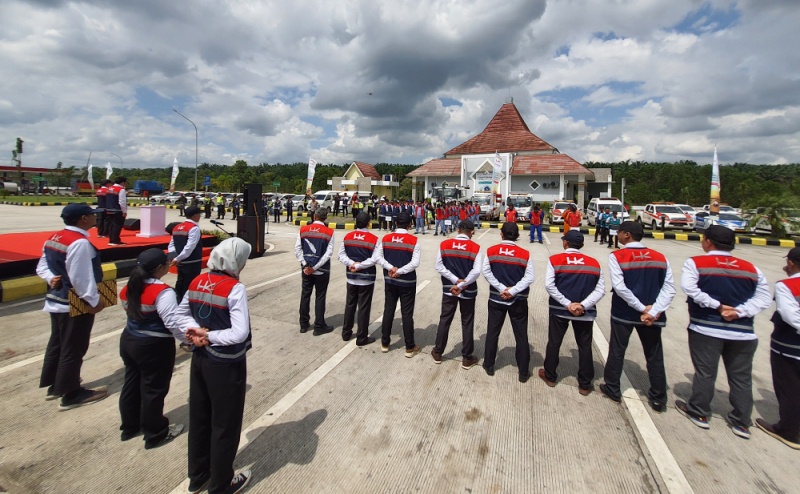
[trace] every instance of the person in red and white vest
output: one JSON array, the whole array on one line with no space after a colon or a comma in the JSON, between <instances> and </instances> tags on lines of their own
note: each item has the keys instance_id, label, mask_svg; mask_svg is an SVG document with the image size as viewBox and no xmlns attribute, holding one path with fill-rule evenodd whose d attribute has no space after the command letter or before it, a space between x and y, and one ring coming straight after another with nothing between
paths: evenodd
<instances>
[{"instance_id":1,"label":"person in red and white vest","mask_svg":"<svg viewBox=\"0 0 800 494\"><path fill-rule=\"evenodd\" d=\"M376 265L378 261L377 245L379 241L378 237L370 232L368 228L371 222L371 215L367 212L361 211L356 218L356 229L347 234L339 248L338 259L346 267L347 288L342 336L344 341L349 341L352 336L352 331L356 318L356 311L358 311L358 329L356 335L356 346L364 346L374 342L376 338L369 336L368 331L374 287L376 276Z\"/></svg>"},{"instance_id":2,"label":"person in red and white vest","mask_svg":"<svg viewBox=\"0 0 800 494\"><path fill-rule=\"evenodd\" d=\"M684 263L681 280L681 288L687 296L690 322L688 336L689 348L695 372L690 396L687 402L675 400L676 409L699 427L708 429L720 357L724 364L730 389L729 399L733 409L727 416L733 434L749 440L753 404L752 383L752 363L758 343L754 328L754 316L771 305L772 299L768 284L762 272L750 262L731 256L736 242L734 231L720 225L711 225L704 233L701 245L706 255L689 258Z\"/></svg>"},{"instance_id":3,"label":"person in red and white vest","mask_svg":"<svg viewBox=\"0 0 800 494\"><path fill-rule=\"evenodd\" d=\"M313 335L318 336L332 332L334 328L325 321L326 300L327 290L330 278L330 261L334 247L333 230L326 225L328 209L323 207L317 210L314 217L315 221L301 228L295 244L295 255L302 268L302 283L299 313L300 332L304 333L310 328L310 302L312 291L315 292L315 318Z\"/></svg>"},{"instance_id":4,"label":"person in red and white vest","mask_svg":"<svg viewBox=\"0 0 800 494\"><path fill-rule=\"evenodd\" d=\"M169 272L169 259L162 249L152 248L144 251L137 257L137 262L119 296L121 303L127 315L127 322L120 339L120 355L125 366L125 377L119 400L121 440L126 441L143 432L145 449L152 449L168 443L180 435L184 428L183 424L171 424L163 414L164 402L169 390L175 361L175 339L186 343L183 332L187 327L195 325L193 319L184 319L179 316L175 291L160 279Z\"/></svg>"},{"instance_id":5,"label":"person in red and white vest","mask_svg":"<svg viewBox=\"0 0 800 494\"><path fill-rule=\"evenodd\" d=\"M105 179L100 182L100 187L96 190L97 207L100 209L106 209L106 197L111 180ZM105 214L97 215L97 226L96 226L98 238L103 238L107 237L107 226L105 220Z\"/></svg>"},{"instance_id":6,"label":"person in red and white vest","mask_svg":"<svg viewBox=\"0 0 800 494\"><path fill-rule=\"evenodd\" d=\"M47 387L47 400L61 399L59 410L66 410L99 401L107 396L107 390L103 388L93 389L82 388L80 375L84 356L88 348L95 315L103 309L97 285L103 277L99 252L90 242L88 230L96 225L96 214L102 214L102 210L94 209L87 205L75 203L63 207L61 215L66 228L54 234L44 243L42 255L36 269L37 275L47 283L48 287L43 311L50 314L51 333L44 356L39 387ZM91 307L89 313L75 316L70 315L69 290L73 288L76 294Z\"/></svg>"},{"instance_id":7,"label":"person in red and white vest","mask_svg":"<svg viewBox=\"0 0 800 494\"><path fill-rule=\"evenodd\" d=\"M401 306L401 316L405 347L405 357L411 358L420 352L420 347L415 343L414 314L417 275L416 270L420 262L420 247L417 237L407 232L413 220L407 212L397 214L396 221L397 227L393 233L385 235L376 248L378 252L379 263L384 269L385 300L382 325L381 351L386 354L389 350L391 333L395 311L399 299Z\"/></svg>"},{"instance_id":8,"label":"person in red and white vest","mask_svg":"<svg viewBox=\"0 0 800 494\"><path fill-rule=\"evenodd\" d=\"M775 283L775 292L776 310L772 318L774 329L771 338L771 349L770 356L774 389L779 407L779 421L772 424L761 418L756 419L756 425L768 434L794 449L800 449L800 373L800 247L795 247L790 250L783 270L790 277Z\"/></svg>"},{"instance_id":9,"label":"person in red and white vest","mask_svg":"<svg viewBox=\"0 0 800 494\"><path fill-rule=\"evenodd\" d=\"M516 223L517 219L517 212L512 203L509 203L507 209L505 213L505 221L507 222Z\"/></svg>"},{"instance_id":10,"label":"person in red and white vest","mask_svg":"<svg viewBox=\"0 0 800 494\"><path fill-rule=\"evenodd\" d=\"M105 203L105 211L106 233L109 238L109 246L117 246L125 244L120 239L121 232L127 213L127 200L126 189L127 179L122 176L116 178L116 182L107 189Z\"/></svg>"},{"instance_id":11,"label":"person in red and white vest","mask_svg":"<svg viewBox=\"0 0 800 494\"><path fill-rule=\"evenodd\" d=\"M173 228L168 250L172 256L171 265L177 267L177 278L175 289L178 302L182 301L190 283L202 271L202 245L201 240L202 234L200 229L199 222L202 211L197 206L190 206L186 211L186 220Z\"/></svg>"},{"instance_id":12,"label":"person in red and white vest","mask_svg":"<svg viewBox=\"0 0 800 494\"><path fill-rule=\"evenodd\" d=\"M489 376L493 376L499 338L506 316L509 316L516 343L515 354L520 382L526 382L530 376L530 350L527 333L528 319L528 302L529 288L534 280L533 262L529 251L515 244L519 234L519 226L515 223L505 222L501 228L502 242L488 249L481 272L490 285L487 330L483 368Z\"/></svg>"},{"instance_id":13,"label":"person in red and white vest","mask_svg":"<svg viewBox=\"0 0 800 494\"><path fill-rule=\"evenodd\" d=\"M431 354L437 365L442 362L442 355L447 345L449 330L457 307L460 308L462 331L462 369L468 369L477 364L478 360L473 354L474 348L474 324L475 302L478 289L476 281L480 275L482 265L479 245L471 239L474 232L474 225L470 219L459 222L458 235L454 238L443 241L440 245L435 266L437 272L441 275L443 292L441 314L437 329L435 344Z\"/></svg>"},{"instance_id":14,"label":"person in red and white vest","mask_svg":"<svg viewBox=\"0 0 800 494\"><path fill-rule=\"evenodd\" d=\"M577 345L579 357L578 376L579 391L581 395L586 396L593 391L594 367L592 355L592 335L594 320L597 315L596 304L604 295L604 281L601 267L597 260L580 252L584 244L584 235L575 229L561 237L564 252L550 257L546 266L545 289L550 294L548 340L543 368L539 369L538 376L550 387L555 386L558 376L556 371L559 363L559 349L571 321Z\"/></svg>"},{"instance_id":15,"label":"person in red and white vest","mask_svg":"<svg viewBox=\"0 0 800 494\"><path fill-rule=\"evenodd\" d=\"M233 467L241 434L247 385L246 354L252 347L252 340L246 287L238 280L251 252L251 246L241 238L230 238L224 240L213 249L207 264L209 271L198 276L191 282L187 295L179 305L179 316L192 321L193 326L185 328L186 339L194 346L190 369L188 460L189 492L198 492L207 487L209 492L240 492L247 484L251 476L248 469L235 475Z\"/></svg>"},{"instance_id":16,"label":"person in red and white vest","mask_svg":"<svg viewBox=\"0 0 800 494\"><path fill-rule=\"evenodd\" d=\"M605 383L599 385L599 390L614 402L621 402L620 378L622 374L625 355L631 335L635 329L641 342L647 364L647 369L650 385L648 392L648 405L659 414L666 410L667 388L661 333L667 321L665 312L675 295L673 276L669 262L663 254L641 244L644 233L642 224L628 220L619 226L619 242L624 248L609 255L608 268L613 292L611 306L611 330L608 356L604 372Z\"/></svg>"}]
</instances>

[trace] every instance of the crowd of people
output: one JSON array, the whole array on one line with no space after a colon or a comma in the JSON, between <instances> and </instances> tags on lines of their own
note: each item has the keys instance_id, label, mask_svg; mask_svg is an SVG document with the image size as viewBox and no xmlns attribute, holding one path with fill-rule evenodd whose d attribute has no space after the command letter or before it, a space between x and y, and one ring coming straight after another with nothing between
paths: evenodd
<instances>
[{"instance_id":1,"label":"crowd of people","mask_svg":"<svg viewBox=\"0 0 800 494\"><path fill-rule=\"evenodd\" d=\"M126 374L119 401L121 441L142 435L145 449L158 448L183 433L183 424L171 424L162 412L174 368L176 339L192 351L189 398L188 478L190 492L240 492L249 481L250 471L234 473L233 464L242 427L246 385L246 353L252 346L246 290L238 278L249 257L251 245L238 237L225 240L212 250L206 274L200 271L199 207L186 207L187 220L174 228L168 255L158 248L143 251L120 297L128 319L120 340L120 354ZM749 440L753 406L752 367L758 341L754 329L754 316L771 306L773 298L763 273L750 262L732 255L736 241L732 230L711 225L700 241L705 254L687 259L682 268L681 289L687 295L689 347L694 373L690 395L674 402L675 409L700 428L709 429L718 366L721 358L727 375L731 409L727 416L732 433ZM448 346L449 330L458 308L461 320L461 368L468 370L480 363L474 344L475 303L479 297L477 279L482 275L489 285L487 327L482 366L487 376L494 376L500 332L507 317L513 331L518 380L524 384L531 376L528 297L536 276L530 251L519 245L520 229L515 222L505 222L499 230L501 241L483 251L472 238L476 226L469 209L448 210L441 204L436 209L458 218L455 235L440 242L434 265L441 278L441 307L431 359L439 365ZM109 395L105 388L89 389L81 385L80 373L95 315L103 309L97 283L103 279L98 252L87 239L101 211L84 204L70 204L61 210L65 228L48 238L36 272L48 285L44 309L51 316L51 332L44 358L39 386L46 389L46 400L59 400L59 410L68 410L97 402ZM629 340L634 330L641 341L650 383L647 398L651 409L662 414L667 408L667 386L661 335L668 322L666 312L676 293L670 263L663 254L642 244L643 228L638 222L624 221L615 228L621 249L612 251L607 263L612 290L610 348L599 391L614 403L622 401L620 381ZM390 352L395 309L400 305L404 357L412 358L419 354L414 319L418 267L421 261L420 239L409 231L416 218L406 210L391 214L393 230L380 237L368 230L373 217L366 210L357 213L355 228L344 236L336 255L347 273L342 339L363 347L375 342L368 329L377 271L382 270L385 288L380 351ZM583 253L584 235L576 228L561 235L563 251L548 258L544 271L544 287L549 296L548 339L543 367L536 374L549 387L557 386L560 346L571 323L579 352L578 391L585 396L595 391L592 338L598 303L605 295L605 277L599 261ZM789 250L784 270L789 277L775 283L771 363L780 421L756 420L757 427L794 449L800 449L800 276L800 247ZM300 228L294 251L302 270L299 324L301 334L313 329L315 337L335 330L326 321L326 298L334 249L334 231L327 226L328 209L317 208L313 222ZM174 290L160 280L175 265L179 277ZM89 308L82 314L70 313L70 297L81 299ZM315 297L313 326L310 311L312 293ZM531 218L544 219L540 209Z\"/></svg>"}]
</instances>

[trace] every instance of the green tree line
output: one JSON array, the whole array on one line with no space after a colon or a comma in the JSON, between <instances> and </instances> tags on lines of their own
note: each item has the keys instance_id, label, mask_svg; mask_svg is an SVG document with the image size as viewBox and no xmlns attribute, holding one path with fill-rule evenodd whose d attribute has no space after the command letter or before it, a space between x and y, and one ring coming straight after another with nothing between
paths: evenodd
<instances>
[{"instance_id":1,"label":"green tree line","mask_svg":"<svg viewBox=\"0 0 800 494\"><path fill-rule=\"evenodd\" d=\"M611 168L614 182L612 186L613 195L618 197L621 193L621 179L626 178L625 201L630 204L644 204L656 201L668 201L696 206L701 206L709 203L712 164L700 165L693 161L681 161L673 163L655 162L625 161L616 163L588 162L584 164L587 168ZM800 164L776 165L757 165L742 163L736 163L731 165L720 165L721 202L736 207L753 207L763 206L765 202L774 202L775 198L783 198L787 201L794 202L800 193Z\"/></svg>"},{"instance_id":2,"label":"green tree line","mask_svg":"<svg viewBox=\"0 0 800 494\"><path fill-rule=\"evenodd\" d=\"M210 177L211 184L210 191L241 192L245 183L260 183L265 191L275 191L274 183L281 183L277 188L280 193L305 193L308 167L307 163L300 162L289 164L273 164L263 163L256 165L248 165L247 161L239 160L230 165L202 163L197 166L198 188L203 189L202 184L206 176ZM136 180L154 180L162 183L168 189L171 179L171 168L126 168L114 170L114 177L122 174L128 179L128 183L131 188ZM340 165L328 164L317 166L312 186L312 191L328 189L327 180L337 176L343 176L351 164ZM380 163L375 166L380 175L393 174L397 182L403 182L407 173L415 169L418 165ZM180 167L175 186L176 190L190 191L194 188L195 167ZM105 176L105 170L94 170L94 179L96 183Z\"/></svg>"}]
</instances>

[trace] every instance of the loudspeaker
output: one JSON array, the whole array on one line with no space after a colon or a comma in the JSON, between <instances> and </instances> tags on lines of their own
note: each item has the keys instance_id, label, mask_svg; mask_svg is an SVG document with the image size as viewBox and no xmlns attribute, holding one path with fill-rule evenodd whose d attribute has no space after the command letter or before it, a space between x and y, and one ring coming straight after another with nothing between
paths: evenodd
<instances>
[{"instance_id":1,"label":"loudspeaker","mask_svg":"<svg viewBox=\"0 0 800 494\"><path fill-rule=\"evenodd\" d=\"M137 231L141 229L140 224L140 219L132 218L126 218L124 222L123 228L127 230L135 230Z\"/></svg>"},{"instance_id":2,"label":"loudspeaker","mask_svg":"<svg viewBox=\"0 0 800 494\"><path fill-rule=\"evenodd\" d=\"M243 239L251 245L251 252L249 258L261 257L265 253L264 230L264 225L263 216L239 216L237 220L237 237Z\"/></svg>"},{"instance_id":3,"label":"loudspeaker","mask_svg":"<svg viewBox=\"0 0 800 494\"><path fill-rule=\"evenodd\" d=\"M243 215L248 216L261 215L263 207L262 202L262 184L245 184L242 207L243 207Z\"/></svg>"}]
</instances>

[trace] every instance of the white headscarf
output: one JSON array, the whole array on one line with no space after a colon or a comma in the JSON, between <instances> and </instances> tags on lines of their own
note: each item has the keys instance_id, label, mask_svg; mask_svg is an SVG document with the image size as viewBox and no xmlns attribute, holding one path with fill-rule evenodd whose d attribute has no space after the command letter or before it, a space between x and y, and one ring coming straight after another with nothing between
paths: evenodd
<instances>
[{"instance_id":1,"label":"white headscarf","mask_svg":"<svg viewBox=\"0 0 800 494\"><path fill-rule=\"evenodd\" d=\"M251 251L251 247L249 243L240 238L233 238L225 239L212 250L207 266L211 270L222 271L238 279L240 271L244 268Z\"/></svg>"}]
</instances>

